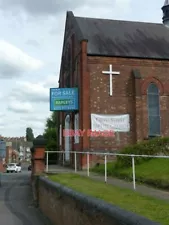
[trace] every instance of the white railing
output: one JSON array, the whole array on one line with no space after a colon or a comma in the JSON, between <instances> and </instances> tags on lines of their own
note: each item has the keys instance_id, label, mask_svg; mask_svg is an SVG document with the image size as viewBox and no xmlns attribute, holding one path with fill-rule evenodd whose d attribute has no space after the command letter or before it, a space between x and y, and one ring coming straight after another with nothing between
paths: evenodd
<instances>
[{"instance_id":1,"label":"white railing","mask_svg":"<svg viewBox=\"0 0 169 225\"><path fill-rule=\"evenodd\" d=\"M157 155L143 155L127 154L113 153L105 152L107 153L99 152L86 152L72 151L68 152L71 154L74 154L74 169L76 174L77 172L77 154L86 154L87 156L87 176L90 176L90 155L97 155L104 156L104 176L105 183L107 183L107 157L110 156L118 156L131 157L132 163L132 169L133 187L134 191L136 188L136 184L135 167L135 159L136 157L151 158L169 158L169 156ZM55 153L62 154L63 158L62 159L62 164L64 167L65 161L65 156L66 152L64 151L46 151L46 172L49 172L49 166L48 161L49 163L49 154Z\"/></svg>"}]
</instances>

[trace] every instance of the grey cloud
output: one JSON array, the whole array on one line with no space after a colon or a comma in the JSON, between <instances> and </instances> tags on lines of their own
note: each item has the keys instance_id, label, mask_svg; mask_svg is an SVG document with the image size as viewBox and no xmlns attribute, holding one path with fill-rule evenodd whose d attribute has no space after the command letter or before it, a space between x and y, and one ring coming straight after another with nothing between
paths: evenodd
<instances>
[{"instance_id":1,"label":"grey cloud","mask_svg":"<svg viewBox=\"0 0 169 225\"><path fill-rule=\"evenodd\" d=\"M56 28L51 28L53 29L49 30L49 33L52 35L56 35L58 33L58 29Z\"/></svg>"},{"instance_id":2,"label":"grey cloud","mask_svg":"<svg viewBox=\"0 0 169 225\"><path fill-rule=\"evenodd\" d=\"M32 45L34 47L39 47L41 45L35 40L29 40L25 43L28 45Z\"/></svg>"},{"instance_id":3,"label":"grey cloud","mask_svg":"<svg viewBox=\"0 0 169 225\"><path fill-rule=\"evenodd\" d=\"M29 116L31 115L27 116L20 117L21 120L26 121L37 122L44 123L45 122L47 118L44 116L43 118L39 118L38 115L36 115L32 116L34 115Z\"/></svg>"},{"instance_id":4,"label":"grey cloud","mask_svg":"<svg viewBox=\"0 0 169 225\"><path fill-rule=\"evenodd\" d=\"M0 121L0 126L5 126L6 122L5 124L5 121Z\"/></svg>"},{"instance_id":5,"label":"grey cloud","mask_svg":"<svg viewBox=\"0 0 169 225\"><path fill-rule=\"evenodd\" d=\"M23 108L23 109L18 108L20 109L14 108L12 106L8 106L7 109L8 110L12 112L19 113L25 113L25 114L29 113L29 110Z\"/></svg>"},{"instance_id":6,"label":"grey cloud","mask_svg":"<svg viewBox=\"0 0 169 225\"><path fill-rule=\"evenodd\" d=\"M17 77L21 75L23 73L27 71L34 70L36 70L42 67L43 63L39 60L33 58L28 55L24 52L22 51L18 48L5 41L1 40L0 41L0 78L6 78Z\"/></svg>"},{"instance_id":7,"label":"grey cloud","mask_svg":"<svg viewBox=\"0 0 169 225\"><path fill-rule=\"evenodd\" d=\"M44 88L44 92L36 92L30 89L25 89L28 87L23 87L19 88L18 86L18 89L16 88L13 89L10 95L11 96L13 96L13 98L20 101L20 102L24 102L26 101L34 103L47 103L49 100L49 92L48 88L46 91Z\"/></svg>"},{"instance_id":8,"label":"grey cloud","mask_svg":"<svg viewBox=\"0 0 169 225\"><path fill-rule=\"evenodd\" d=\"M79 6L83 6L85 2L85 0L83 2L78 0L65 0L63 1L53 0L12 0L0 0L0 9L5 10L11 10L18 9L23 10L31 15L36 16L48 15L52 15L54 16L65 11L69 10L73 10L79 7Z\"/></svg>"},{"instance_id":9,"label":"grey cloud","mask_svg":"<svg viewBox=\"0 0 169 225\"><path fill-rule=\"evenodd\" d=\"M43 93L41 94L32 93L30 92L29 94L24 92L23 90L13 90L12 93L13 97L21 102L25 102L25 100L33 103L47 103L49 100L49 95L47 96L48 95L43 95ZM20 91L22 92L19 92Z\"/></svg>"},{"instance_id":10,"label":"grey cloud","mask_svg":"<svg viewBox=\"0 0 169 225\"><path fill-rule=\"evenodd\" d=\"M9 64L4 62L0 62L0 78L7 79L15 78L16 77L20 77L24 71L23 71L15 66L16 65Z\"/></svg>"}]
</instances>

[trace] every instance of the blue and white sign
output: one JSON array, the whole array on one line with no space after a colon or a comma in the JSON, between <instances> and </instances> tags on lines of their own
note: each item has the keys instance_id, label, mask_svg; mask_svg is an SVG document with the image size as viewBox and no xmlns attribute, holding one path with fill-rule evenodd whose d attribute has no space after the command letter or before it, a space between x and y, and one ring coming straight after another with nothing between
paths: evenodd
<instances>
[{"instance_id":1,"label":"blue and white sign","mask_svg":"<svg viewBox=\"0 0 169 225\"><path fill-rule=\"evenodd\" d=\"M79 107L78 102L78 88L50 88L50 111L67 111L78 110Z\"/></svg>"},{"instance_id":2,"label":"blue and white sign","mask_svg":"<svg viewBox=\"0 0 169 225\"><path fill-rule=\"evenodd\" d=\"M2 159L6 158L6 142L2 140L0 140L0 158Z\"/></svg>"}]
</instances>

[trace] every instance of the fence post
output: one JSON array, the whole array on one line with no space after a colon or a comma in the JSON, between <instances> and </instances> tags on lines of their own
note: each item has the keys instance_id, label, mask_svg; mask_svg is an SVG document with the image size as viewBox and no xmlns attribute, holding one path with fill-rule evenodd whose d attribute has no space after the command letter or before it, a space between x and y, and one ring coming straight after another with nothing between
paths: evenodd
<instances>
[{"instance_id":1,"label":"fence post","mask_svg":"<svg viewBox=\"0 0 169 225\"><path fill-rule=\"evenodd\" d=\"M46 151L46 155L47 153L46 158L46 172L48 172L48 151Z\"/></svg>"},{"instance_id":2,"label":"fence post","mask_svg":"<svg viewBox=\"0 0 169 225\"><path fill-rule=\"evenodd\" d=\"M133 182L133 189L135 190L136 189L135 178L135 159L133 155L132 156L132 168Z\"/></svg>"},{"instance_id":3,"label":"fence post","mask_svg":"<svg viewBox=\"0 0 169 225\"><path fill-rule=\"evenodd\" d=\"M105 183L107 183L107 155L105 155L105 161L104 159L105 163Z\"/></svg>"},{"instance_id":4,"label":"fence post","mask_svg":"<svg viewBox=\"0 0 169 225\"><path fill-rule=\"evenodd\" d=\"M87 176L89 176L89 151L87 154Z\"/></svg>"},{"instance_id":5,"label":"fence post","mask_svg":"<svg viewBox=\"0 0 169 225\"><path fill-rule=\"evenodd\" d=\"M75 167L75 174L77 171L77 154L78 153L74 152L75 156L74 154Z\"/></svg>"},{"instance_id":6,"label":"fence post","mask_svg":"<svg viewBox=\"0 0 169 225\"><path fill-rule=\"evenodd\" d=\"M64 155L65 153L63 151L63 167L64 165Z\"/></svg>"}]
</instances>

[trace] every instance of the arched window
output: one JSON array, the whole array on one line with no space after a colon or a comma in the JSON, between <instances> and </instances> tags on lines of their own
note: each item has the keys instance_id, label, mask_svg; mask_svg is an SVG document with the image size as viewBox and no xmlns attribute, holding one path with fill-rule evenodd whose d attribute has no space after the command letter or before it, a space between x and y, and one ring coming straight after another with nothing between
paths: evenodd
<instances>
[{"instance_id":1,"label":"arched window","mask_svg":"<svg viewBox=\"0 0 169 225\"><path fill-rule=\"evenodd\" d=\"M70 115L67 115L65 118L65 131L64 135L65 141L65 161L69 161L70 159L71 143L70 144L71 140L71 136L70 138L71 133L69 133L70 131Z\"/></svg>"},{"instance_id":2,"label":"arched window","mask_svg":"<svg viewBox=\"0 0 169 225\"><path fill-rule=\"evenodd\" d=\"M159 136L161 132L160 131L160 109L159 94L159 90L155 83L151 83L148 88L147 92L148 106L148 114L149 136Z\"/></svg>"},{"instance_id":3,"label":"arched window","mask_svg":"<svg viewBox=\"0 0 169 225\"><path fill-rule=\"evenodd\" d=\"M76 113L75 115L74 122L74 126L75 134L74 139L75 143L79 143L79 133L78 135L79 129L79 113Z\"/></svg>"}]
</instances>

